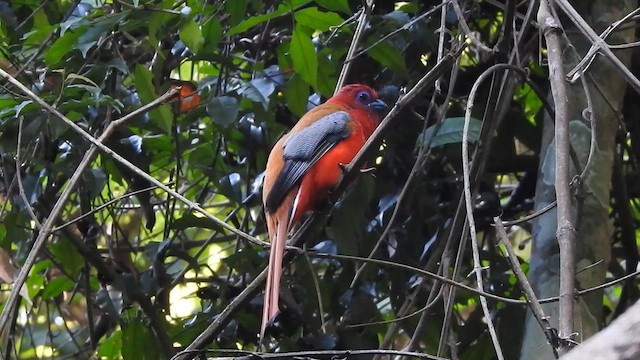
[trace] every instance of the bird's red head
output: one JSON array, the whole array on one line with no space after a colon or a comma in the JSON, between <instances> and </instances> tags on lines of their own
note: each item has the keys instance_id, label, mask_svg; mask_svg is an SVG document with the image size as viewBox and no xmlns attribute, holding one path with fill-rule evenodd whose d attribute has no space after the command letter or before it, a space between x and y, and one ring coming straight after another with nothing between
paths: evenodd
<instances>
[{"instance_id":1,"label":"bird's red head","mask_svg":"<svg viewBox=\"0 0 640 360\"><path fill-rule=\"evenodd\" d=\"M352 84L341 87L336 95L335 95L326 102L331 103L339 103L353 107L364 109L371 109L378 112L381 112L387 109L387 105L383 101L379 99L376 91L367 85L357 84Z\"/></svg>"}]
</instances>

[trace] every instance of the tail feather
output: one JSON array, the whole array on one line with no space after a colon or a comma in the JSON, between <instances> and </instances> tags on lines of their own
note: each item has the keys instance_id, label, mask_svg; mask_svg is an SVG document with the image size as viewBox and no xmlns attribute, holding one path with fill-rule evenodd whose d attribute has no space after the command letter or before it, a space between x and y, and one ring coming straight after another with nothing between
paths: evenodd
<instances>
[{"instance_id":1,"label":"tail feather","mask_svg":"<svg viewBox=\"0 0 640 360\"><path fill-rule=\"evenodd\" d=\"M274 320L275 316L279 313L279 296L284 250L287 240L288 221L275 217L275 227L276 231L275 236L271 236L272 241L270 253L264 299L262 322L260 333L260 343L264 338L265 331L270 322Z\"/></svg>"}]
</instances>

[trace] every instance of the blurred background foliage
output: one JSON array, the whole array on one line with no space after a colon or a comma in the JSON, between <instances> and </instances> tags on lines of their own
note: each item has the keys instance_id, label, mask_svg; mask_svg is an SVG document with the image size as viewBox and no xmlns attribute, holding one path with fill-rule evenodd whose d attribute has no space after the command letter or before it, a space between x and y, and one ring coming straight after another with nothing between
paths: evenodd
<instances>
[{"instance_id":1,"label":"blurred background foliage","mask_svg":"<svg viewBox=\"0 0 640 360\"><path fill-rule=\"evenodd\" d=\"M154 100L172 87L180 93L153 110L134 117L111 135L105 145L226 223L253 236L266 239L260 192L262 173L270 147L303 113L333 94L363 5L357 0L98 1L94 0L0 1L0 66L96 138L110 122ZM90 358L159 359L188 346L266 265L268 250L228 232L101 152L83 174L29 276L9 329L2 332L2 353L7 358ZM471 43L452 72L402 112L370 164L376 171L365 173L305 242L306 247L325 253L379 258L450 276L458 243L448 241L461 190L460 139L467 97L477 76L496 63L503 62L508 51L484 52ZM450 313L444 310L442 284L406 269L370 263L352 285L359 263L349 259L299 255L285 267L282 313L266 346L272 350L402 348L447 356L454 350L458 359L492 359L494 355L476 294L459 289L452 300ZM57 198L89 147L88 142L5 81L0 92L0 262L3 298ZM530 70L530 84L520 84L506 101L507 113L492 135L494 146L477 178L476 223L480 233L482 266L487 266L484 291L518 300L523 294L490 226L494 215L511 220L532 211L542 134L541 111L548 90L546 68L539 63L538 34L535 29L524 32L520 57ZM437 64L441 22L445 25L444 53L459 42L461 33L454 9L446 3L443 17L440 0L376 1L347 81L371 84L390 103ZM209 345L211 349L256 350L262 298L258 293L236 311ZM506 46L504 1L468 1L463 5L469 28L488 47ZM491 301L492 313L507 357L518 357L526 307ZM471 141L481 139L482 120L495 102L486 84L476 100L471 125ZM529 257L531 222L508 228L525 270ZM458 281L471 285L472 260L467 246L459 258ZM603 306L613 313L622 287L607 290ZM529 5L522 2L512 9L522 15ZM638 220L637 202L632 200L634 224ZM442 342L441 333L445 321L451 325ZM105 275L103 265L115 271Z\"/></svg>"}]
</instances>

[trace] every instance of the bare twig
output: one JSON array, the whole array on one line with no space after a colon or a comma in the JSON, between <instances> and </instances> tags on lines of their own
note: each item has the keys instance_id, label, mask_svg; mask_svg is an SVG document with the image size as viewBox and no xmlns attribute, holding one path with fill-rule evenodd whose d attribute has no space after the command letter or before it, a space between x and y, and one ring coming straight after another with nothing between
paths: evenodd
<instances>
[{"instance_id":1,"label":"bare twig","mask_svg":"<svg viewBox=\"0 0 640 360\"><path fill-rule=\"evenodd\" d=\"M442 3L426 11L422 14L414 18L410 21L401 26L389 33L379 39L370 45L360 51L356 54L352 56L348 56L344 62L347 63L352 61L391 37L404 30L407 30L416 23L420 21L424 18L429 16L439 9L444 8L446 13L446 6L451 0L443 0ZM441 35L444 36L444 31Z\"/></svg>"},{"instance_id":2,"label":"bare twig","mask_svg":"<svg viewBox=\"0 0 640 360\"><path fill-rule=\"evenodd\" d=\"M361 40L364 33L364 30L368 21L368 18L373 6L374 2L373 0L366 0L361 12L351 44L346 56L346 59L351 59L355 53L359 45ZM334 94L338 92L340 88L344 85L352 64L352 61L345 61L340 74L337 81L337 85Z\"/></svg>"},{"instance_id":3,"label":"bare twig","mask_svg":"<svg viewBox=\"0 0 640 360\"><path fill-rule=\"evenodd\" d=\"M587 70L592 63L600 49L601 43L597 43L592 45L588 52L576 66L570 71L566 75L570 82L575 82L579 76L581 76L583 72ZM640 8L637 8L621 19L616 21L612 24L599 36L603 41L621 25L639 13L640 13ZM610 48L615 49L620 49L637 46L637 42L632 44L616 45L606 45Z\"/></svg>"},{"instance_id":4,"label":"bare twig","mask_svg":"<svg viewBox=\"0 0 640 360\"><path fill-rule=\"evenodd\" d=\"M542 28L547 45L549 68L549 78L555 106L555 153L556 157L555 170L555 184L557 204L557 220L558 226L557 233L560 255L559 328L560 338L569 339L573 334L575 283L575 229L571 216L570 166L569 156L570 150L568 121L568 99L563 66L561 37L562 29L558 21L552 14L549 0L541 0L537 16L538 21ZM560 354L567 353L572 345L571 341L561 341ZM564 0L557 0L559 4ZM640 90L640 83L637 89ZM613 56L618 61L617 57Z\"/></svg>"},{"instance_id":5,"label":"bare twig","mask_svg":"<svg viewBox=\"0 0 640 360\"><path fill-rule=\"evenodd\" d=\"M553 202L549 204L543 208L519 219L514 220L510 221L505 221L503 224L506 226L510 226L515 225L532 220L542 215L555 207L557 203L558 202L554 201Z\"/></svg>"},{"instance_id":6,"label":"bare twig","mask_svg":"<svg viewBox=\"0 0 640 360\"><path fill-rule=\"evenodd\" d=\"M397 356L409 356L416 359L444 360L448 359L423 353L410 352L394 350L326 350L304 351L293 352L271 353L262 353L231 349L217 349L208 351L208 353L229 354L236 354L232 359L242 360L265 359L312 359L317 358L346 359L352 357L380 354L378 355ZM211 358L211 360L227 359L229 358ZM245 356L237 356L239 355L247 355ZM197 353L192 355L197 355Z\"/></svg>"},{"instance_id":7,"label":"bare twig","mask_svg":"<svg viewBox=\"0 0 640 360\"><path fill-rule=\"evenodd\" d=\"M552 347L554 356L557 360L558 356L557 348L559 347L557 336L557 330L551 327L547 317L544 312L528 280L521 267L514 250L510 242L500 217L494 217L495 225L499 240L503 244L513 271L519 283L522 288L529 303L529 306L534 316L538 322L546 337Z\"/></svg>"},{"instance_id":8,"label":"bare twig","mask_svg":"<svg viewBox=\"0 0 640 360\"><path fill-rule=\"evenodd\" d=\"M467 23L462 10L459 4L458 0L452 0L453 7L458 19L459 24L465 35L475 46L482 50L491 53L495 51L488 47L478 39L473 33L469 27Z\"/></svg>"},{"instance_id":9,"label":"bare twig","mask_svg":"<svg viewBox=\"0 0 640 360\"><path fill-rule=\"evenodd\" d=\"M618 57L613 52L606 42L599 36L595 32L589 25L572 6L567 0L554 0L557 5L562 9L569 18L591 42L593 45L598 47L601 52L612 64L616 70L618 70L628 83L638 92L640 92L640 81ZM559 29L559 25L557 25L557 21L553 24L541 23L540 11L538 17L538 21L545 32L545 37L547 40L547 44L549 44L549 40L545 29L555 28ZM550 12L548 12L549 16L548 19L553 19ZM547 3L544 8L549 9L549 5ZM541 4L541 9L543 8L542 1ZM549 61L551 61L551 56L549 56Z\"/></svg>"},{"instance_id":10,"label":"bare twig","mask_svg":"<svg viewBox=\"0 0 640 360\"><path fill-rule=\"evenodd\" d=\"M37 229L41 229L42 225L34 212L30 202L27 197L22 180L21 171L21 144L23 125L23 118L24 117L20 116L19 121L18 136L17 140L16 161L16 179L18 184L19 190L19 194L24 204L25 208L35 224Z\"/></svg>"}]
</instances>

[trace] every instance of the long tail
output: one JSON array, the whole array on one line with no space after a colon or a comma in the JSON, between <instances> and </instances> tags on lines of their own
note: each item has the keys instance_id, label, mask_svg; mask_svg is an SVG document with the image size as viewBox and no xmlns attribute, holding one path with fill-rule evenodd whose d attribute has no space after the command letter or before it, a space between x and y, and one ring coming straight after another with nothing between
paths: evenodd
<instances>
[{"instance_id":1,"label":"long tail","mask_svg":"<svg viewBox=\"0 0 640 360\"><path fill-rule=\"evenodd\" d=\"M266 328L279 312L279 303L280 283L282 272L282 266L285 246L287 239L288 221L275 215L274 221L276 222L275 226L276 230L275 236L271 236L271 247L269 259L266 285L265 289L262 322L260 333L260 344L263 341Z\"/></svg>"}]
</instances>

